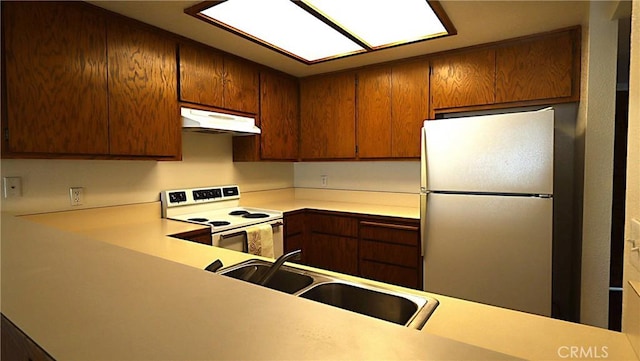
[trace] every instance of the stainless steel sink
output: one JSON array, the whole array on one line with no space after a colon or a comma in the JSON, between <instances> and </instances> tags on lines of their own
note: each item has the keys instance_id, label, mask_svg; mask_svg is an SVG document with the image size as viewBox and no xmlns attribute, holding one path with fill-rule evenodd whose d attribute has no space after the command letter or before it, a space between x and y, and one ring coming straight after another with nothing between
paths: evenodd
<instances>
[{"instance_id":1,"label":"stainless steel sink","mask_svg":"<svg viewBox=\"0 0 640 361\"><path fill-rule=\"evenodd\" d=\"M438 301L432 298L386 289L369 284L354 282L299 268L288 266L282 266L275 275L264 287L288 293L303 298L394 323L417 329L421 329L438 305ZM267 271L271 263L260 260L249 260L218 271L217 273L227 276L246 281L256 273L263 273Z\"/></svg>"},{"instance_id":2,"label":"stainless steel sink","mask_svg":"<svg viewBox=\"0 0 640 361\"><path fill-rule=\"evenodd\" d=\"M422 299L417 299L409 298L405 295L393 294L379 291L350 284L335 282L318 285L309 289L300 295L300 297L316 301L351 311L403 325L408 325L413 318L422 307L427 303Z\"/></svg>"},{"instance_id":3,"label":"stainless steel sink","mask_svg":"<svg viewBox=\"0 0 640 361\"><path fill-rule=\"evenodd\" d=\"M275 274L264 286L272 289L291 294L295 293L312 284L314 279L307 275L290 270L286 267L282 267ZM262 264L256 263L262 261L258 261L247 264L240 264L236 267L232 267L226 270L221 270L220 273L226 276L242 280L247 281L252 277L261 276L265 274L269 269L269 263Z\"/></svg>"}]
</instances>

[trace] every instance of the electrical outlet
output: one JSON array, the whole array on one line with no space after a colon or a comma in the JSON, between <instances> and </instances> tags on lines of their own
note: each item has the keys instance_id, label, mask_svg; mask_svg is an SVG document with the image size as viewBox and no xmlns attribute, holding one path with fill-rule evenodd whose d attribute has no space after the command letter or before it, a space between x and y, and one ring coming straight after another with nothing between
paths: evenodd
<instances>
[{"instance_id":1,"label":"electrical outlet","mask_svg":"<svg viewBox=\"0 0 640 361\"><path fill-rule=\"evenodd\" d=\"M21 197L22 193L21 188L21 177L3 177L3 197L6 198Z\"/></svg>"},{"instance_id":2,"label":"electrical outlet","mask_svg":"<svg viewBox=\"0 0 640 361\"><path fill-rule=\"evenodd\" d=\"M631 229L629 242L631 243L629 249L630 249L629 256L629 260L632 265L640 272L640 220L636 219L631 219Z\"/></svg>"},{"instance_id":3,"label":"electrical outlet","mask_svg":"<svg viewBox=\"0 0 640 361\"><path fill-rule=\"evenodd\" d=\"M70 189L70 202L72 206L78 206L83 204L84 200L84 191L83 187L73 187L71 188Z\"/></svg>"},{"instance_id":4,"label":"electrical outlet","mask_svg":"<svg viewBox=\"0 0 640 361\"><path fill-rule=\"evenodd\" d=\"M327 187L328 185L328 176L326 175L321 175L321 186L323 187Z\"/></svg>"}]
</instances>

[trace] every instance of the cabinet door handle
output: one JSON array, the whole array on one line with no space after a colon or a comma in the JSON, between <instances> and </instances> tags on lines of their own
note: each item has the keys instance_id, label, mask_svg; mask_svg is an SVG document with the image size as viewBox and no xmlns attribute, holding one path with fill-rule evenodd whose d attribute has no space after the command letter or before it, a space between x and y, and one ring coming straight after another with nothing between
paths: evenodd
<instances>
[{"instance_id":1,"label":"cabinet door handle","mask_svg":"<svg viewBox=\"0 0 640 361\"><path fill-rule=\"evenodd\" d=\"M374 222L366 221L362 221L359 223L363 226L380 227L409 231L419 231L419 227L416 226L402 225L383 223Z\"/></svg>"}]
</instances>

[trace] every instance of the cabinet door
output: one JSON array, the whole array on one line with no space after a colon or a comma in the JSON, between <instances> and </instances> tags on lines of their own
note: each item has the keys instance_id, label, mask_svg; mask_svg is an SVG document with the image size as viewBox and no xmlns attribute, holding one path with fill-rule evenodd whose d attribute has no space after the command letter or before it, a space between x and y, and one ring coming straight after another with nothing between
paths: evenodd
<instances>
[{"instance_id":1,"label":"cabinet door","mask_svg":"<svg viewBox=\"0 0 640 361\"><path fill-rule=\"evenodd\" d=\"M487 49L443 56L432 59L431 64L432 69L430 87L432 109L437 109L459 107L490 104L495 102L495 49Z\"/></svg>"},{"instance_id":2,"label":"cabinet door","mask_svg":"<svg viewBox=\"0 0 640 361\"><path fill-rule=\"evenodd\" d=\"M285 213L283 218L284 226L284 254L298 249L302 250L302 253L300 263L306 263L304 244L306 235L305 227L306 213L305 211L298 211L300 212L289 213Z\"/></svg>"},{"instance_id":3,"label":"cabinet door","mask_svg":"<svg viewBox=\"0 0 640 361\"><path fill-rule=\"evenodd\" d=\"M391 157L420 157L420 136L423 121L429 117L429 63L425 60L394 65L392 69L392 100L391 139Z\"/></svg>"},{"instance_id":4,"label":"cabinet door","mask_svg":"<svg viewBox=\"0 0 640 361\"><path fill-rule=\"evenodd\" d=\"M108 30L109 106L110 138L111 153L117 155L151 156L162 157L179 157L181 145L181 127L177 97L176 56L176 43L171 39L156 33L145 27L139 27L125 21L114 20L109 23Z\"/></svg>"},{"instance_id":5,"label":"cabinet door","mask_svg":"<svg viewBox=\"0 0 640 361\"><path fill-rule=\"evenodd\" d=\"M358 125L357 129L358 151L359 158L384 158L392 156L392 107L391 103L392 97L391 67L385 67L362 70L358 72L357 91L357 103Z\"/></svg>"},{"instance_id":6,"label":"cabinet door","mask_svg":"<svg viewBox=\"0 0 640 361\"><path fill-rule=\"evenodd\" d=\"M564 32L527 41L510 46L498 48L496 52L496 101L501 103L517 101L569 97L579 89L573 89L573 81L575 49L572 32Z\"/></svg>"},{"instance_id":7,"label":"cabinet door","mask_svg":"<svg viewBox=\"0 0 640 361\"><path fill-rule=\"evenodd\" d=\"M195 45L185 44L180 44L179 53L180 75L180 100L184 101L216 107L223 107L223 55L206 48Z\"/></svg>"},{"instance_id":8,"label":"cabinet door","mask_svg":"<svg viewBox=\"0 0 640 361\"><path fill-rule=\"evenodd\" d=\"M342 237L334 235L317 233L312 232L309 240L305 246L305 263L311 266L333 271L354 275L358 275L358 260L357 256L358 248L358 242L357 238Z\"/></svg>"},{"instance_id":9,"label":"cabinet door","mask_svg":"<svg viewBox=\"0 0 640 361\"><path fill-rule=\"evenodd\" d=\"M2 2L4 38L4 64L6 73L6 107L5 140L8 136L5 151L19 153L82 154L108 154L108 146L106 27L104 18L81 5L50 2Z\"/></svg>"},{"instance_id":10,"label":"cabinet door","mask_svg":"<svg viewBox=\"0 0 640 361\"><path fill-rule=\"evenodd\" d=\"M277 160L296 160L298 155L299 112L298 93L298 84L296 79L271 72L263 72L261 76L261 94L260 101L261 105L260 118L260 123L262 131L261 138L261 158Z\"/></svg>"},{"instance_id":11,"label":"cabinet door","mask_svg":"<svg viewBox=\"0 0 640 361\"><path fill-rule=\"evenodd\" d=\"M300 118L301 136L300 156L304 159L322 159L355 158L355 73L342 73L302 79L300 86L301 120Z\"/></svg>"},{"instance_id":12,"label":"cabinet door","mask_svg":"<svg viewBox=\"0 0 640 361\"><path fill-rule=\"evenodd\" d=\"M308 212L306 219L307 224L308 222L309 235L305 240L304 248L306 264L317 267L334 271L350 274L357 275L358 271L358 223L356 218L345 216L314 212Z\"/></svg>"},{"instance_id":13,"label":"cabinet door","mask_svg":"<svg viewBox=\"0 0 640 361\"><path fill-rule=\"evenodd\" d=\"M223 91L224 107L228 109L256 114L258 113L258 98L259 74L257 69L253 64L228 56L224 56L224 84Z\"/></svg>"}]
</instances>

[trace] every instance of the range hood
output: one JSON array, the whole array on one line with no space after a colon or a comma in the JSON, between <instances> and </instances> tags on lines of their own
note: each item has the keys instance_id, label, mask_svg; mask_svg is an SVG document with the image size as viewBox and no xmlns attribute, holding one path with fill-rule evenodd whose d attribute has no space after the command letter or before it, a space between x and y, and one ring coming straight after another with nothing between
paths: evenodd
<instances>
[{"instance_id":1,"label":"range hood","mask_svg":"<svg viewBox=\"0 0 640 361\"><path fill-rule=\"evenodd\" d=\"M207 133L228 133L236 136L253 135L260 134L262 130L255 125L255 118L196 109L184 107L181 107L181 113L184 131L191 131Z\"/></svg>"}]
</instances>

